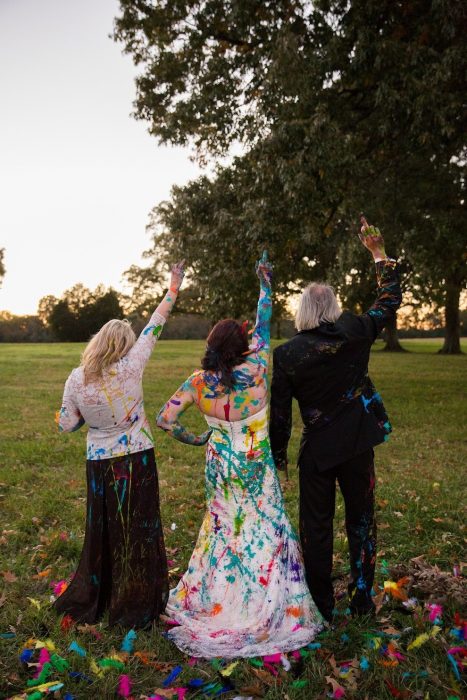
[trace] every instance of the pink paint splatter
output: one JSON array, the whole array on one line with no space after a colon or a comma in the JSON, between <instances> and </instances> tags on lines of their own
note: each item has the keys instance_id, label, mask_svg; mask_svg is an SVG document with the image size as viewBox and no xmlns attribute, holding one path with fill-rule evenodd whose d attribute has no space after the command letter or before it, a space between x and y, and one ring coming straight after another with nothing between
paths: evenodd
<instances>
[{"instance_id":1,"label":"pink paint splatter","mask_svg":"<svg viewBox=\"0 0 467 700\"><path fill-rule=\"evenodd\" d=\"M51 659L49 652L44 646L40 651L39 656L37 670L34 676L34 678L38 678L40 674L45 663L49 663Z\"/></svg>"},{"instance_id":2,"label":"pink paint splatter","mask_svg":"<svg viewBox=\"0 0 467 700\"><path fill-rule=\"evenodd\" d=\"M131 692L131 681L129 675L121 675L119 679L118 693L121 697L128 698Z\"/></svg>"}]
</instances>

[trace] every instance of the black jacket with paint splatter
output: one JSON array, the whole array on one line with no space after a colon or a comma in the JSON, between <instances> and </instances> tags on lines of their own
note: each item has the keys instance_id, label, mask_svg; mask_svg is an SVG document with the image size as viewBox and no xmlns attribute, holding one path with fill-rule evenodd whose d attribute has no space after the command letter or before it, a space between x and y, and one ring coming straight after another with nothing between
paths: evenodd
<instances>
[{"instance_id":1,"label":"black jacket with paint splatter","mask_svg":"<svg viewBox=\"0 0 467 700\"><path fill-rule=\"evenodd\" d=\"M377 299L368 311L360 315L344 311L335 323L323 323L317 328L300 332L287 342L275 349L273 359L273 373L271 395L270 438L275 462L278 468L283 468L287 462L287 448L291 433L292 397L298 401L304 426L298 462L303 468L312 461L320 471L332 467L386 440L392 429L381 398L367 374L371 346L386 324L394 318L401 301L400 279L395 261L389 259L376 263L378 286Z\"/></svg>"}]
</instances>

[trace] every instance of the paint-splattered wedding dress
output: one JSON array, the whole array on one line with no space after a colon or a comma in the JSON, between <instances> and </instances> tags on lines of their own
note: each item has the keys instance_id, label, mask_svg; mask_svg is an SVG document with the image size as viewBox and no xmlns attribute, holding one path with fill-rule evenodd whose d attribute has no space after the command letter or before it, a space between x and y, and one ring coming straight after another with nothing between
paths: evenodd
<instances>
[{"instance_id":1,"label":"paint-splattered wedding dress","mask_svg":"<svg viewBox=\"0 0 467 700\"><path fill-rule=\"evenodd\" d=\"M237 381L233 396L216 391L217 377L211 372L198 372L191 376L160 412L165 421L164 428L183 441L197 444L175 419L190 404L189 391L202 411L209 409L209 401L225 401L224 414L230 417L232 405L246 416L235 420L226 420L204 414L210 430L206 463L206 513L188 569L175 589L170 592L166 614L179 625L170 630L169 636L182 651L197 657L248 657L292 650L308 644L324 626L307 588L299 543L285 511L283 498L269 443L266 405L251 414L261 402L256 390L266 378L269 349L270 289L262 284L252 351L247 361L233 372Z\"/></svg>"}]
</instances>

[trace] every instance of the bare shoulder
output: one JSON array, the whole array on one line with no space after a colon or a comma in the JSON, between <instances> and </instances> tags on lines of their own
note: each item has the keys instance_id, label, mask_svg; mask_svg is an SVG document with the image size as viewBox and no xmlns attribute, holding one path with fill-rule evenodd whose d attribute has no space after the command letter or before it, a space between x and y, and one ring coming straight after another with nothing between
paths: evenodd
<instances>
[{"instance_id":1,"label":"bare shoulder","mask_svg":"<svg viewBox=\"0 0 467 700\"><path fill-rule=\"evenodd\" d=\"M181 389L185 391L193 391L196 387L205 382L205 372L202 370L196 370L182 383Z\"/></svg>"}]
</instances>

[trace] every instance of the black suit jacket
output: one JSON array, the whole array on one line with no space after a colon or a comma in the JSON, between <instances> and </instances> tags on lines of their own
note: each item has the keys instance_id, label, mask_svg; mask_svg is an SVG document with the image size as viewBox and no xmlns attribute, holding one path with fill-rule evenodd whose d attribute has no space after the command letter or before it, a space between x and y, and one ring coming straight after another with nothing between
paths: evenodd
<instances>
[{"instance_id":1,"label":"black suit jacket","mask_svg":"<svg viewBox=\"0 0 467 700\"><path fill-rule=\"evenodd\" d=\"M270 436L273 455L278 469L287 465L287 448L291 432L292 397L298 400L304 427L298 463L303 466L312 461L319 470L325 470L345 461L387 439L391 428L383 403L368 375L368 365L371 345L389 320L394 318L402 300L396 261L388 259L377 263L378 294L375 302L367 312L361 315L344 311L335 323L323 323L311 330L302 331L274 350L271 398Z\"/></svg>"}]
</instances>

